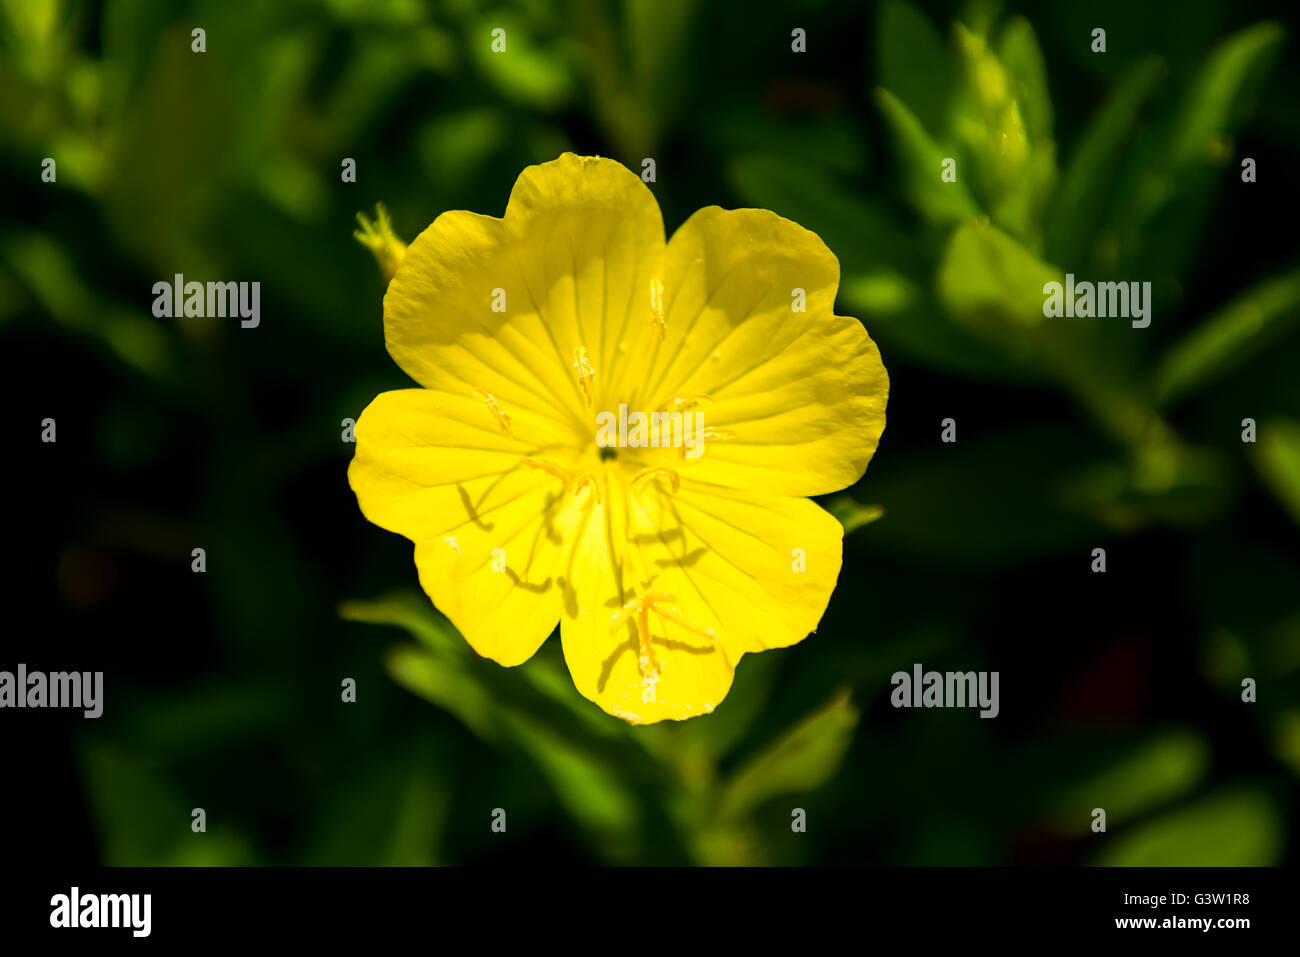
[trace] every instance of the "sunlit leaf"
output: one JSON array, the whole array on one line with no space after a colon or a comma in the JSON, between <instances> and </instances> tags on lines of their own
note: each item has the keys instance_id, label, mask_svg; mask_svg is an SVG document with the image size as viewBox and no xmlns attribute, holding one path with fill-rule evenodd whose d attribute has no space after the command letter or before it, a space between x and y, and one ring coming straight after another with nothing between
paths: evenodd
<instances>
[{"instance_id":1,"label":"sunlit leaf","mask_svg":"<svg viewBox=\"0 0 1300 957\"><path fill-rule=\"evenodd\" d=\"M938 145L913 113L888 90L877 89L875 99L893 136L897 157L897 167L905 195L922 216L933 224L946 225L979 216L981 211L970 195L960 170L955 182L942 182L943 161L951 155Z\"/></svg>"},{"instance_id":2,"label":"sunlit leaf","mask_svg":"<svg viewBox=\"0 0 1300 957\"><path fill-rule=\"evenodd\" d=\"M998 57L1013 82L1013 90L1032 143L1041 144L1052 140L1053 113L1043 56L1032 26L1024 17L1014 17L1003 27L998 48Z\"/></svg>"},{"instance_id":3,"label":"sunlit leaf","mask_svg":"<svg viewBox=\"0 0 1300 957\"><path fill-rule=\"evenodd\" d=\"M1215 794L1188 807L1168 813L1134 828L1099 837L1102 846L1094 863L1105 866L1163 867L1232 866L1269 866L1278 863L1284 840L1284 826L1275 802L1263 788L1242 787Z\"/></svg>"},{"instance_id":4,"label":"sunlit leaf","mask_svg":"<svg viewBox=\"0 0 1300 957\"><path fill-rule=\"evenodd\" d=\"M561 45L544 41L529 30L526 22L509 10L481 18L468 29L470 36L467 42L479 69L510 100L537 109L550 111L562 107L573 95L575 83L568 53ZM492 45L496 28L505 31L506 52L494 52Z\"/></svg>"},{"instance_id":5,"label":"sunlit leaf","mask_svg":"<svg viewBox=\"0 0 1300 957\"><path fill-rule=\"evenodd\" d=\"M738 771L725 786L719 805L719 816L724 819L738 817L767 799L783 794L807 792L818 788L836 772L851 741L859 716L858 709L850 702L847 690L837 695L828 705L795 727Z\"/></svg>"},{"instance_id":6,"label":"sunlit leaf","mask_svg":"<svg viewBox=\"0 0 1300 957\"><path fill-rule=\"evenodd\" d=\"M1044 321L1044 286L1049 282L1064 280L1060 272L1040 260L1012 237L985 222L970 222L961 226L951 237L938 272L937 286L941 300L952 315L991 335L1014 335L1016 331L1041 325ZM1009 338L1007 347L1014 350L1017 340Z\"/></svg>"},{"instance_id":7,"label":"sunlit leaf","mask_svg":"<svg viewBox=\"0 0 1300 957\"><path fill-rule=\"evenodd\" d=\"M1221 137L1231 134L1254 108L1254 100L1264 79L1269 73L1283 45L1286 30L1277 22L1262 22L1240 30L1226 38L1212 51L1189 93L1169 141L1172 152L1169 160L1175 165L1207 161L1216 157Z\"/></svg>"}]
</instances>

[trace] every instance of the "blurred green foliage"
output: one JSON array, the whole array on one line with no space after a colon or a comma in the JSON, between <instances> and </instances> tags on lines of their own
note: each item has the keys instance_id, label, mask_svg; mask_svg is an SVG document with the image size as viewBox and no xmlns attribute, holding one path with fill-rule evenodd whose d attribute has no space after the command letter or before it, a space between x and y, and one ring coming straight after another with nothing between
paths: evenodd
<instances>
[{"instance_id":1,"label":"blurred green foliage","mask_svg":"<svg viewBox=\"0 0 1300 957\"><path fill-rule=\"evenodd\" d=\"M66 632L118 633L107 717L74 733L77 769L100 860L112 864L429 864L519 857L628 863L932 863L1269 864L1292 859L1300 769L1300 351L1295 241L1263 234L1300 154L1287 29L1239 4L938 5L937 15L907 1L725 4L588 0L289 0L285 2L0 0L0 165L9 199L0 226L0 338L8 358L68 384L60 444L83 442L78 503L52 532L36 580L53 590ZM886 438L860 486L824 502L849 532L841 584L818 633L796 648L747 658L717 713L679 725L628 728L576 695L554 641L516 670L480 661L416 589L407 545L363 523L346 487L338 423L404 380L382 350L381 276L351 237L354 215L383 201L408 239L446 208L500 214L518 171L568 149L658 162L657 192L670 231L699 205L764 206L817 231L841 260L840 311L860 317L880 344L893 384ZM177 272L263 281L265 322L253 333L149 315L151 282ZM912 666L1002 671L1003 716L891 710L889 675ZM1153 283L1153 324L1043 318L1042 285L1065 275ZM210 573L188 575L189 548L208 547ZM1107 577L1086 571L1095 546L1109 549ZM1241 156L1258 158L1260 183L1240 182ZM510 809L507 835L489 832L492 808ZM958 419L957 444L938 443L942 417ZM1095 24L1107 24L1109 52L1089 52ZM808 54L790 52L791 27L808 29ZM343 676L358 680L358 703L338 702ZM209 832L190 832L190 808L207 808ZM42 158L57 158L57 183L39 182ZM357 160L357 184L338 181L343 157ZM1094 807L1108 809L1108 833L1089 831ZM1245 676L1259 681L1258 703L1240 702ZM808 812L808 833L790 831L792 808ZM207 53L190 52L193 27L206 29ZM1240 441L1244 417L1257 420L1258 442ZM507 30L508 53L490 52L496 27Z\"/></svg>"}]
</instances>

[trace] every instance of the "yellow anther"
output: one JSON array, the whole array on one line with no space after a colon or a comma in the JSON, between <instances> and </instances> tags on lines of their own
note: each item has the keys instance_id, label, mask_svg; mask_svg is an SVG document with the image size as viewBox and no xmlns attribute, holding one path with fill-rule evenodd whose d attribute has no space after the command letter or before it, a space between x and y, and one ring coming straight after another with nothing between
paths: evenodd
<instances>
[{"instance_id":1,"label":"yellow anther","mask_svg":"<svg viewBox=\"0 0 1300 957\"><path fill-rule=\"evenodd\" d=\"M652 324L656 330L661 341L666 337L666 320L663 302L664 288L662 281L655 278L650 280L650 304Z\"/></svg>"},{"instance_id":2,"label":"yellow anther","mask_svg":"<svg viewBox=\"0 0 1300 957\"><path fill-rule=\"evenodd\" d=\"M522 465L537 470L544 471L560 480L565 491L571 491L571 479L569 473L564 469L550 462L528 458L523 458Z\"/></svg>"},{"instance_id":3,"label":"yellow anther","mask_svg":"<svg viewBox=\"0 0 1300 957\"><path fill-rule=\"evenodd\" d=\"M498 426L505 435L512 435L511 419L500 407L497 399L491 394L481 389L475 388L475 395L485 403L496 419Z\"/></svg>"},{"instance_id":4,"label":"yellow anther","mask_svg":"<svg viewBox=\"0 0 1300 957\"><path fill-rule=\"evenodd\" d=\"M735 438L735 432L731 430L712 428L714 427L706 427L699 433L698 440L706 449L709 442L718 441L725 442ZM679 450L679 457L686 458L687 449L684 444Z\"/></svg>"},{"instance_id":5,"label":"yellow anther","mask_svg":"<svg viewBox=\"0 0 1300 957\"><path fill-rule=\"evenodd\" d=\"M713 396L703 393L695 393L671 398L660 405L656 411L663 412L670 411L685 411L693 408L698 405L711 405L714 401Z\"/></svg>"},{"instance_id":6,"label":"yellow anther","mask_svg":"<svg viewBox=\"0 0 1300 957\"><path fill-rule=\"evenodd\" d=\"M680 480L677 472L672 468L658 466L642 470L629 484L634 491L639 491L642 486L652 481L656 475L661 474L666 475L669 479L672 492L676 493L680 486Z\"/></svg>"},{"instance_id":7,"label":"yellow anther","mask_svg":"<svg viewBox=\"0 0 1300 957\"><path fill-rule=\"evenodd\" d=\"M702 637L717 641L717 634L714 630L705 628L697 623L685 617L676 606L664 607L660 605L655 605L651 608L661 620L669 621L685 630ZM675 598L671 595L665 595L662 600L666 602L675 602Z\"/></svg>"},{"instance_id":8,"label":"yellow anther","mask_svg":"<svg viewBox=\"0 0 1300 957\"><path fill-rule=\"evenodd\" d=\"M628 602L611 617L611 634L615 634L623 621L630 618L635 620L639 645L639 667L644 680L652 683L656 680L661 669L655 658L652 644L649 618L651 611L663 621L670 622L692 633L716 642L717 634L711 629L704 628L697 623L685 617L675 605L675 596L668 592L651 591Z\"/></svg>"},{"instance_id":9,"label":"yellow anther","mask_svg":"<svg viewBox=\"0 0 1300 957\"><path fill-rule=\"evenodd\" d=\"M588 358L585 347L580 346L573 350L573 366L576 372L579 383L586 399L586 403L589 407L593 405L593 400L591 388L591 382L594 376L594 370Z\"/></svg>"},{"instance_id":10,"label":"yellow anther","mask_svg":"<svg viewBox=\"0 0 1300 957\"><path fill-rule=\"evenodd\" d=\"M576 496L585 489L590 489L592 499L596 505L601 505L603 501L603 496L600 486L595 477L589 474L585 474L576 482L573 488L573 494Z\"/></svg>"}]
</instances>

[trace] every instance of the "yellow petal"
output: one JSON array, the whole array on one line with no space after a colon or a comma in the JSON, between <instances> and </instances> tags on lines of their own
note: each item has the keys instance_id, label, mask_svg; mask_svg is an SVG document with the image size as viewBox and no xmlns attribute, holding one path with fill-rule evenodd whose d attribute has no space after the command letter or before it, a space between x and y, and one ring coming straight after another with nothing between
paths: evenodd
<instances>
[{"instance_id":1,"label":"yellow petal","mask_svg":"<svg viewBox=\"0 0 1300 957\"><path fill-rule=\"evenodd\" d=\"M842 561L842 527L833 517L806 499L738 491L685 480L676 494L659 485L639 492L613 490L607 528L594 518L582 527L573 569L574 601L567 605L561 628L565 657L579 691L609 712L636 723L685 718L712 711L728 692L736 664L744 653L795 644L816 628L833 591ZM660 668L649 700L632 620L611 636L611 618L628 602L647 594L662 594L668 615L648 615L654 653Z\"/></svg>"},{"instance_id":2,"label":"yellow petal","mask_svg":"<svg viewBox=\"0 0 1300 957\"><path fill-rule=\"evenodd\" d=\"M522 441L517 435L533 424L522 412L511 435L503 433L480 399L418 389L382 393L364 410L355 427L356 454L349 468L349 481L367 520L415 541L415 558L422 587L478 653L507 666L529 659L554 628L562 612L561 579L565 576L574 525L581 513L581 504L548 473L520 467L523 458L533 454L568 469L575 455L563 449L540 447Z\"/></svg>"},{"instance_id":3,"label":"yellow petal","mask_svg":"<svg viewBox=\"0 0 1300 957\"><path fill-rule=\"evenodd\" d=\"M575 549L571 580L573 586L560 627L565 659L578 691L609 713L636 725L668 719L680 720L711 712L730 690L735 666L718 644L650 614L648 618L658 673L649 681L640 658L636 618L614 619L626 603L648 590L645 571L626 540L628 509L625 489L611 482L603 515L592 514L582 526Z\"/></svg>"},{"instance_id":4,"label":"yellow petal","mask_svg":"<svg viewBox=\"0 0 1300 957\"><path fill-rule=\"evenodd\" d=\"M651 320L651 283L661 272L664 243L662 219L654 197L640 179L616 161L565 154L557 160L525 169L515 184L503 220L460 211L444 213L413 241L384 298L385 332L389 353L407 373L427 388L455 393L480 388L497 396L501 403L562 420L579 440L590 441L597 411L608 404L603 391L641 365L654 332ZM596 395L590 406L572 364L580 347L590 358Z\"/></svg>"},{"instance_id":5,"label":"yellow petal","mask_svg":"<svg viewBox=\"0 0 1300 957\"><path fill-rule=\"evenodd\" d=\"M729 211L710 206L695 213L669 241L665 266L667 338L654 352L639 407L654 409L678 396L706 394L714 401L700 410L702 426L735 432L730 441L713 443L700 459L691 461L685 473L702 481L790 495L824 494L850 485L862 475L884 428L889 381L876 347L858 320L833 314L839 278L839 262L815 234L769 211L748 209ZM798 290L802 291L804 311L796 311Z\"/></svg>"},{"instance_id":6,"label":"yellow petal","mask_svg":"<svg viewBox=\"0 0 1300 957\"><path fill-rule=\"evenodd\" d=\"M639 558L639 566L654 577L656 587L677 595L694 620L716 632L727 655L735 662L742 654L793 645L816 629L837 581L842 561L843 527L833 516L807 499L728 489L684 478L676 494L661 487L629 496L631 540Z\"/></svg>"}]
</instances>

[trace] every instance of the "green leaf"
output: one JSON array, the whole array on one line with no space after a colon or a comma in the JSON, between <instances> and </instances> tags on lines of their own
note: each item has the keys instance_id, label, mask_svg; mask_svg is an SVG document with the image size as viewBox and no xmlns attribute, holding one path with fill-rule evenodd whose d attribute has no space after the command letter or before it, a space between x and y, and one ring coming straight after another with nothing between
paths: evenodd
<instances>
[{"instance_id":1,"label":"green leaf","mask_svg":"<svg viewBox=\"0 0 1300 957\"><path fill-rule=\"evenodd\" d=\"M1063 499L1073 508L1118 531L1129 533L1155 523L1178 525L1200 524L1217 516L1229 503L1233 486L1233 477L1221 453L1216 450L1195 448L1171 441L1144 443L1136 454L1123 461L1106 459L1092 463L1069 481L1063 490Z\"/></svg>"},{"instance_id":2,"label":"green leaf","mask_svg":"<svg viewBox=\"0 0 1300 957\"><path fill-rule=\"evenodd\" d=\"M1018 177L1002 193L992 207L991 218L1002 227L1038 249L1041 242L1043 212L1055 190L1058 176L1055 158L1055 145L1049 142L1032 145L1028 158Z\"/></svg>"},{"instance_id":3,"label":"green leaf","mask_svg":"<svg viewBox=\"0 0 1300 957\"><path fill-rule=\"evenodd\" d=\"M961 220L981 216L980 210L968 191L960 167L956 182L943 182L941 178L943 160L952 154L937 144L914 114L889 91L882 88L876 91L876 101L893 136L897 155L897 167L901 176L905 195L921 215L934 225L950 225Z\"/></svg>"},{"instance_id":4,"label":"green leaf","mask_svg":"<svg viewBox=\"0 0 1300 957\"><path fill-rule=\"evenodd\" d=\"M899 349L927 365L987 381L1024 380L1026 371L944 316L929 291L929 268L910 230L872 199L839 183L829 172L787 157L767 153L738 155L727 168L731 186L747 202L770 209L816 232L841 261L842 275L840 297L845 310L862 318L870 333L888 350Z\"/></svg>"},{"instance_id":5,"label":"green leaf","mask_svg":"<svg viewBox=\"0 0 1300 957\"><path fill-rule=\"evenodd\" d=\"M1160 364L1156 377L1156 390L1159 403L1166 405L1187 397L1241 364L1291 327L1300 312L1300 269L1256 285L1207 319L1173 347Z\"/></svg>"},{"instance_id":6,"label":"green leaf","mask_svg":"<svg viewBox=\"0 0 1300 957\"><path fill-rule=\"evenodd\" d=\"M155 383L179 391L187 387L173 340L146 312L117 304L82 280L87 270L75 261L63 245L43 233L30 231L0 238L0 262L5 263L45 311L66 330L93 342L128 368Z\"/></svg>"},{"instance_id":7,"label":"green leaf","mask_svg":"<svg viewBox=\"0 0 1300 957\"><path fill-rule=\"evenodd\" d=\"M385 667L392 678L409 690L451 713L482 740L523 757L541 772L568 813L592 835L594 845L618 860L627 857L637 850L630 842L638 831L639 808L634 790L639 786L652 794L657 767L622 722L604 715L574 691L571 680L557 675L552 663L538 656L518 668L506 669L472 655L463 639L419 594L398 593L373 602L346 602L339 613L349 620L398 625L419 639L422 646L396 646L385 653Z\"/></svg>"},{"instance_id":8,"label":"green leaf","mask_svg":"<svg viewBox=\"0 0 1300 957\"><path fill-rule=\"evenodd\" d=\"M584 79L597 121L615 147L615 153L630 164L655 153L664 130L669 128L689 94L698 89L695 78L698 63L705 62L705 55L697 55L694 21L701 6L693 0L661 4L626 3L614 4L593 0L576 0L563 6L582 46Z\"/></svg>"},{"instance_id":9,"label":"green leaf","mask_svg":"<svg viewBox=\"0 0 1300 957\"><path fill-rule=\"evenodd\" d=\"M903 227L880 205L857 190L840 185L835 178L805 162L769 154L747 154L735 157L727 167L728 180L737 193L747 201L780 214L817 233L840 260L845 275L889 264L903 270L920 272L922 266L919 253L905 237Z\"/></svg>"},{"instance_id":10,"label":"green leaf","mask_svg":"<svg viewBox=\"0 0 1300 957\"><path fill-rule=\"evenodd\" d=\"M1203 162L1220 155L1220 140L1235 131L1254 108L1254 99L1282 48L1286 30L1279 23L1266 21L1241 30L1225 39L1215 48L1191 89L1169 140L1171 163L1175 166Z\"/></svg>"},{"instance_id":11,"label":"green leaf","mask_svg":"<svg viewBox=\"0 0 1300 957\"><path fill-rule=\"evenodd\" d=\"M1014 95L1018 102L1031 143L1040 144L1052 141L1053 112L1043 57L1032 26L1022 17L1017 16L1008 21L1001 33L998 56L1012 81Z\"/></svg>"},{"instance_id":12,"label":"green leaf","mask_svg":"<svg viewBox=\"0 0 1300 957\"><path fill-rule=\"evenodd\" d=\"M420 592L399 591L372 601L349 601L340 605L340 616L348 620L398 626L417 638L429 653L433 673L396 651L387 663L398 670L397 678L419 694L455 712L472 727L492 737L492 721L474 721L481 712L481 701L502 700L534 720L565 728L571 736L580 737L593 746L609 746L613 741L627 740L627 724L609 717L577 693L563 665L542 652L520 667L504 668L473 653L465 640Z\"/></svg>"},{"instance_id":13,"label":"green leaf","mask_svg":"<svg viewBox=\"0 0 1300 957\"><path fill-rule=\"evenodd\" d=\"M1094 863L1105 866L1164 867L1214 866L1218 867L1275 865L1281 857L1284 838L1282 819L1275 802L1264 789L1257 787L1240 787L1218 793L1183 809L1169 813L1129 831L1095 837L1104 844Z\"/></svg>"},{"instance_id":14,"label":"green leaf","mask_svg":"<svg viewBox=\"0 0 1300 957\"><path fill-rule=\"evenodd\" d=\"M573 96L576 84L567 53L558 42L547 42L538 37L523 19L512 11L503 10L490 16L483 16L468 27L465 43L472 52L477 67L506 98L525 107L542 111L555 111L566 105ZM493 29L505 29L506 53L494 52L492 48Z\"/></svg>"},{"instance_id":15,"label":"green leaf","mask_svg":"<svg viewBox=\"0 0 1300 957\"><path fill-rule=\"evenodd\" d=\"M244 837L230 827L209 819L210 832L192 832L192 809L203 802L189 799L158 766L138 754L138 749L104 744L83 747L79 755L91 812L102 840L100 855L107 866L242 866L252 862L252 851ZM150 811L141 815L142 806Z\"/></svg>"},{"instance_id":16,"label":"green leaf","mask_svg":"<svg viewBox=\"0 0 1300 957\"><path fill-rule=\"evenodd\" d=\"M372 624L392 625L405 629L431 650L453 659L467 657L466 646L462 638L446 620L433 612L426 597L407 591L397 591L372 601L348 600L339 606L339 614L342 619Z\"/></svg>"},{"instance_id":17,"label":"green leaf","mask_svg":"<svg viewBox=\"0 0 1300 957\"><path fill-rule=\"evenodd\" d=\"M862 505L847 495L840 495L826 504L827 510L839 520L844 527L845 535L865 525L876 521L883 516L885 509L880 505Z\"/></svg>"},{"instance_id":18,"label":"green leaf","mask_svg":"<svg viewBox=\"0 0 1300 957\"><path fill-rule=\"evenodd\" d=\"M569 814L595 836L597 846L607 853L631 853L626 841L637 829L638 808L629 787L633 782L620 774L620 763L608 761L608 756L552 716L521 705L517 693L503 693L485 686L470 669L455 666L420 648L407 646L390 649L384 658L388 672L402 686L452 713L479 737L495 745L517 751L540 770Z\"/></svg>"},{"instance_id":19,"label":"green leaf","mask_svg":"<svg viewBox=\"0 0 1300 957\"><path fill-rule=\"evenodd\" d=\"M922 283L886 267L854 275L846 273L841 282L840 295L844 309L860 318L886 354L901 353L928 367L961 376L1002 385L1037 380L1042 376L947 317L929 289L929 283Z\"/></svg>"},{"instance_id":20,"label":"green leaf","mask_svg":"<svg viewBox=\"0 0 1300 957\"><path fill-rule=\"evenodd\" d=\"M894 93L900 101L913 111L923 128L939 131L945 130L948 122L948 100L953 82L952 62L941 35L924 13L907 0L889 0L880 7L877 31L876 59L879 64L880 85Z\"/></svg>"},{"instance_id":21,"label":"green leaf","mask_svg":"<svg viewBox=\"0 0 1300 957\"><path fill-rule=\"evenodd\" d=\"M1189 793L1203 778L1208 765L1208 750L1200 735L1188 730L1175 730L1126 749L1120 758L1073 783L1053 801L1050 817L1054 825L1066 834L1087 833L1092 824L1091 812L1095 807L1106 810L1108 828L1112 827Z\"/></svg>"},{"instance_id":22,"label":"green leaf","mask_svg":"<svg viewBox=\"0 0 1300 957\"><path fill-rule=\"evenodd\" d=\"M998 224L1021 236L1032 233L1043 190L1054 186L1054 147L1046 140L1039 150L1030 135L1017 94L1017 83L981 34L956 23L953 30L962 68L962 83L953 116L953 133L965 146L973 192L994 215Z\"/></svg>"},{"instance_id":23,"label":"green leaf","mask_svg":"<svg viewBox=\"0 0 1300 957\"><path fill-rule=\"evenodd\" d=\"M1102 107L1093 117L1074 148L1064 172L1054 207L1048 221L1046 250L1052 262L1074 264L1087 248L1104 213L1106 201L1113 189L1113 178L1120 165L1123 151L1129 143L1141 109L1164 73L1164 64L1159 58L1149 57L1136 63L1116 85Z\"/></svg>"},{"instance_id":24,"label":"green leaf","mask_svg":"<svg viewBox=\"0 0 1300 957\"><path fill-rule=\"evenodd\" d=\"M389 650L385 656L385 667L390 676L401 686L451 713L479 737L488 741L497 741L501 735L500 716L487 689L452 662L440 659L417 647L399 646Z\"/></svg>"},{"instance_id":25,"label":"green leaf","mask_svg":"<svg viewBox=\"0 0 1300 957\"><path fill-rule=\"evenodd\" d=\"M859 710L850 702L849 693L845 688L825 707L802 722L739 770L724 787L719 804L719 817L724 821L737 819L767 799L784 794L809 792L819 787L831 778L838 769L849 746L859 717Z\"/></svg>"},{"instance_id":26,"label":"green leaf","mask_svg":"<svg viewBox=\"0 0 1300 957\"><path fill-rule=\"evenodd\" d=\"M1224 168L1236 157L1231 139L1254 108L1254 100L1282 46L1285 30L1277 23L1263 22L1234 33L1221 42L1211 53L1186 95L1172 121L1131 151L1120 192L1112 206L1115 218L1112 228L1121 267L1150 275L1179 275L1186 269L1212 208L1213 194L1224 179Z\"/></svg>"},{"instance_id":27,"label":"green leaf","mask_svg":"<svg viewBox=\"0 0 1300 957\"><path fill-rule=\"evenodd\" d=\"M950 239L938 271L937 284L940 300L953 316L989 336L1003 339L1012 348L1018 334L1044 323L1045 283L1063 281L1062 273L1040 260L1012 237L984 221L963 224Z\"/></svg>"},{"instance_id":28,"label":"green leaf","mask_svg":"<svg viewBox=\"0 0 1300 957\"><path fill-rule=\"evenodd\" d=\"M445 826L450 798L446 783L437 781L428 754L428 740L418 740L402 747L366 757L322 799L311 844L304 855L308 866L428 866L438 863L437 850Z\"/></svg>"},{"instance_id":29,"label":"green leaf","mask_svg":"<svg viewBox=\"0 0 1300 957\"><path fill-rule=\"evenodd\" d=\"M1257 442L1258 449L1254 458L1255 465L1265 482L1296 523L1300 526L1300 424L1292 420L1272 420L1258 425Z\"/></svg>"},{"instance_id":30,"label":"green leaf","mask_svg":"<svg viewBox=\"0 0 1300 957\"><path fill-rule=\"evenodd\" d=\"M1134 446L1165 438L1166 430L1135 385L1104 363L1096 345L1098 327L1094 321L1044 317L1045 289L1047 282L1064 282L1061 272L1043 262L1012 237L984 222L961 225L950 239L937 278L938 293L949 314L992 343L1058 381L1104 430L1120 441Z\"/></svg>"}]
</instances>

